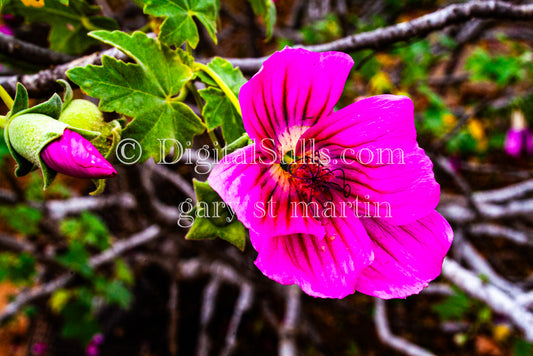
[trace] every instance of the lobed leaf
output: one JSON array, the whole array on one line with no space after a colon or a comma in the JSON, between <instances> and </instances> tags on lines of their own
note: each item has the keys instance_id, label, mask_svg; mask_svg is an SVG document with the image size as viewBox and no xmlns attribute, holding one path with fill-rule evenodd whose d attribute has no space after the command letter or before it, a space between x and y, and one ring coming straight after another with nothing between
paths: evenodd
<instances>
[{"instance_id":1,"label":"lobed leaf","mask_svg":"<svg viewBox=\"0 0 533 356\"><path fill-rule=\"evenodd\" d=\"M187 147L194 136L200 134L205 130L205 126L189 107L178 100L177 96L187 82L193 78L193 71L181 60L185 57L180 49L174 50L140 32L136 32L131 35L120 32L96 31L91 36L116 47L134 59L137 62L128 64L108 56L102 57L102 66L91 65L71 69L67 73L68 77L91 96L100 99L100 110L110 112L114 111L133 118L123 132L123 138L135 139L142 147L141 162L151 157L160 162L162 152L169 152L174 139ZM160 146L160 142L165 142L165 151Z\"/></svg>"},{"instance_id":2,"label":"lobed leaf","mask_svg":"<svg viewBox=\"0 0 533 356\"><path fill-rule=\"evenodd\" d=\"M209 35L215 44L217 43L216 32L217 6L215 0L145 0L144 12L154 16L165 17L160 30L159 39L169 45L181 46L186 40L192 48L196 48L199 41L199 34L194 18L198 19L205 27Z\"/></svg>"}]
</instances>

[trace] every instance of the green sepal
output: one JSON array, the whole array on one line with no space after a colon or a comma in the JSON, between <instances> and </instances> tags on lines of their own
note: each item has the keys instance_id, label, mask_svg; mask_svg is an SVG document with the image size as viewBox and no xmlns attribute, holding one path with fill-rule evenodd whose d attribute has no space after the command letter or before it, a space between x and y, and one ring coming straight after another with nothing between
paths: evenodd
<instances>
[{"instance_id":1,"label":"green sepal","mask_svg":"<svg viewBox=\"0 0 533 356\"><path fill-rule=\"evenodd\" d=\"M15 97L11 111L8 114L8 119L15 114L28 108L29 106L29 101L28 94L26 89L21 83L17 83L17 88Z\"/></svg>"},{"instance_id":2,"label":"green sepal","mask_svg":"<svg viewBox=\"0 0 533 356\"><path fill-rule=\"evenodd\" d=\"M64 87L65 91L63 98L63 111L67 108L72 101L73 99L73 91L69 83L62 79L57 80L57 81L60 85Z\"/></svg>"},{"instance_id":3,"label":"green sepal","mask_svg":"<svg viewBox=\"0 0 533 356\"><path fill-rule=\"evenodd\" d=\"M104 192L106 183L106 180L104 179L94 179L92 180L96 187L94 191L90 192L89 194L93 196L98 195Z\"/></svg>"},{"instance_id":4,"label":"green sepal","mask_svg":"<svg viewBox=\"0 0 533 356\"><path fill-rule=\"evenodd\" d=\"M218 237L229 242L234 245L242 251L244 250L247 237L247 230L244 226L229 209L226 204L215 191L211 188L207 182L203 182L193 179L193 183L198 202L194 214L194 221L189 231L186 236L186 239L193 240L214 239Z\"/></svg>"},{"instance_id":5,"label":"green sepal","mask_svg":"<svg viewBox=\"0 0 533 356\"><path fill-rule=\"evenodd\" d=\"M37 105L21 111L11 117L13 118L21 115L30 114L39 114L47 116L57 120L61 114L62 108L62 103L61 99L58 94L54 94L48 101L41 103Z\"/></svg>"},{"instance_id":6,"label":"green sepal","mask_svg":"<svg viewBox=\"0 0 533 356\"><path fill-rule=\"evenodd\" d=\"M10 120L4 131L5 140L10 151L17 164L14 174L18 177L24 176L38 167L42 169L45 190L51 184L57 173L56 171L48 167L42 159L40 153L49 143L62 136L66 128L78 133L88 140L98 136L98 133L72 127L40 112L29 112L33 109L36 111L56 113L42 104L23 111L12 118Z\"/></svg>"},{"instance_id":7,"label":"green sepal","mask_svg":"<svg viewBox=\"0 0 533 356\"><path fill-rule=\"evenodd\" d=\"M40 157L40 153L47 144L62 136L64 131L69 126L43 114L35 113L18 115L9 122L5 130L6 140L9 144L8 146L17 154L13 156L18 164L14 174L18 177L23 176L37 167L42 169L45 188L53 179L56 173L47 167Z\"/></svg>"}]
</instances>

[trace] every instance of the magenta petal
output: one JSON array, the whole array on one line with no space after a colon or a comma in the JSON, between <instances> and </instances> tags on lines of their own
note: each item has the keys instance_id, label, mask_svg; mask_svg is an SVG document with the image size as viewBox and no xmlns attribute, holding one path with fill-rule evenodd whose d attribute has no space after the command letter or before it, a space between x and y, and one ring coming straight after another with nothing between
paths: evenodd
<instances>
[{"instance_id":1,"label":"magenta petal","mask_svg":"<svg viewBox=\"0 0 533 356\"><path fill-rule=\"evenodd\" d=\"M430 213L437 206L440 196L440 188L434 177L431 160L417 144L413 112L413 105L410 99L404 96L380 95L359 101L329 116L305 132L301 139L308 141L313 140L317 143L315 149L324 152L331 160L331 169L340 168L346 176L346 183L350 185L351 195L348 200L358 204L357 217L368 216L385 218L390 223L396 225L405 224L416 220Z\"/></svg>"},{"instance_id":2,"label":"magenta petal","mask_svg":"<svg viewBox=\"0 0 533 356\"><path fill-rule=\"evenodd\" d=\"M14 32L10 26L6 25L1 25L0 28L0 33L10 36L14 36Z\"/></svg>"},{"instance_id":3,"label":"magenta petal","mask_svg":"<svg viewBox=\"0 0 533 356\"><path fill-rule=\"evenodd\" d=\"M251 241L258 254L255 264L266 276L284 285L298 284L304 292L315 297L342 298L354 292L356 284L362 270L371 263L373 259L372 244L360 221L354 217L353 213L349 218L336 218L325 221L326 229L326 238L320 239L313 235L297 234L278 236L266 236L250 231Z\"/></svg>"},{"instance_id":4,"label":"magenta petal","mask_svg":"<svg viewBox=\"0 0 533 356\"><path fill-rule=\"evenodd\" d=\"M356 291L385 299L394 298L403 298L421 291L432 280L440 274L443 260L452 243L453 237L453 231L445 219L435 211L425 217L407 225L397 226L390 225L382 219L360 219L374 244L373 248L375 257L373 263L363 271L361 276L357 283Z\"/></svg>"},{"instance_id":5,"label":"magenta petal","mask_svg":"<svg viewBox=\"0 0 533 356\"><path fill-rule=\"evenodd\" d=\"M63 174L78 178L91 178L95 179L102 178L107 178L115 176L117 172L113 167L90 142L77 133L65 128L64 135L47 145L41 152L41 157L46 165L52 169Z\"/></svg>"},{"instance_id":6,"label":"magenta petal","mask_svg":"<svg viewBox=\"0 0 533 356\"><path fill-rule=\"evenodd\" d=\"M523 130L510 129L507 133L505 138L504 147L505 152L510 156L515 157L519 157L521 153L523 146Z\"/></svg>"},{"instance_id":7,"label":"magenta petal","mask_svg":"<svg viewBox=\"0 0 533 356\"><path fill-rule=\"evenodd\" d=\"M302 205L297 205L302 199L290 181L287 173L283 171L279 165L264 164L267 158L256 151L256 145L246 147L226 156L215 166L208 179L210 185L235 212L239 220L248 228L264 236L273 235L280 235L298 233L307 233L314 234L319 237L324 237L325 229L310 214L306 215Z\"/></svg>"},{"instance_id":8,"label":"magenta petal","mask_svg":"<svg viewBox=\"0 0 533 356\"><path fill-rule=\"evenodd\" d=\"M244 125L249 137L254 140L269 138L279 140L281 136L291 136L291 129L314 124L318 120L331 112L341 95L348 75L354 61L349 55L338 52L315 53L302 49L285 48L284 50L275 53L265 61L261 70L240 89L239 100L242 109Z\"/></svg>"}]
</instances>

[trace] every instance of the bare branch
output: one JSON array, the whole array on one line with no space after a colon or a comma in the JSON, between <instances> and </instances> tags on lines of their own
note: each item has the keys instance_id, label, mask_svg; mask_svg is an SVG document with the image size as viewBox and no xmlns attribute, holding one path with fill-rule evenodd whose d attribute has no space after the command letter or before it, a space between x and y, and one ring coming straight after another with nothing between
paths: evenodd
<instances>
[{"instance_id":1,"label":"bare branch","mask_svg":"<svg viewBox=\"0 0 533 356\"><path fill-rule=\"evenodd\" d=\"M154 163L149 161L145 165L150 171L155 173L171 183L183 193L190 198L196 203L196 195L192 186L189 181L182 177L181 175Z\"/></svg>"},{"instance_id":2,"label":"bare branch","mask_svg":"<svg viewBox=\"0 0 533 356\"><path fill-rule=\"evenodd\" d=\"M433 31L442 29L450 25L460 23L473 18L492 18L510 20L528 20L533 18L533 5L516 5L501 1L494 1L475 1L463 4L454 4L424 16L405 22L371 31L353 35L325 44L303 47L309 50L318 52L333 51L343 51L348 52L366 49L380 49L396 42L409 40L426 35ZM228 59L234 66L238 66L245 72L254 72L258 70L267 57L240 59L234 58Z\"/></svg>"},{"instance_id":3,"label":"bare branch","mask_svg":"<svg viewBox=\"0 0 533 356\"><path fill-rule=\"evenodd\" d=\"M462 251L464 259L468 265L480 275L485 276L492 284L501 289L511 296L515 296L523 294L523 290L517 286L511 283L497 274L485 259L474 247L470 242L464 240L462 244Z\"/></svg>"},{"instance_id":4,"label":"bare branch","mask_svg":"<svg viewBox=\"0 0 533 356\"><path fill-rule=\"evenodd\" d=\"M0 246L2 246L8 250L14 251L17 252L34 252L36 248L35 247L34 245L30 243L25 241L21 241L12 236L11 236L4 234L0 234Z\"/></svg>"},{"instance_id":5,"label":"bare branch","mask_svg":"<svg viewBox=\"0 0 533 356\"><path fill-rule=\"evenodd\" d=\"M242 317L247 310L252 306L253 302L253 289L248 285L244 285L240 293L237 301L235 307L228 329L226 337L226 344L220 355L224 356L228 356L232 354L235 348L236 344L236 337L239 326L241 322Z\"/></svg>"},{"instance_id":6,"label":"bare branch","mask_svg":"<svg viewBox=\"0 0 533 356\"><path fill-rule=\"evenodd\" d=\"M491 309L510 318L516 326L520 328L524 333L525 337L529 342L533 342L533 314L526 309L517 301L492 284L487 283L468 270L464 268L452 259L447 258L444 262L442 271L442 275L470 295L485 302Z\"/></svg>"},{"instance_id":7,"label":"bare branch","mask_svg":"<svg viewBox=\"0 0 533 356\"><path fill-rule=\"evenodd\" d=\"M61 61L61 63L68 62L49 69L43 70L38 73L18 76L0 77L0 84L11 94L15 93L18 81L25 86L31 96L43 96L52 91L59 91L63 89L57 82L58 79L68 80L66 73L69 69L90 64L98 65L101 64L101 59L104 54L122 60L127 60L128 57L116 48L112 48L101 52L97 52L90 55L78 58L69 62L65 61Z\"/></svg>"},{"instance_id":8,"label":"bare branch","mask_svg":"<svg viewBox=\"0 0 533 356\"><path fill-rule=\"evenodd\" d=\"M487 223L481 223L470 226L468 232L472 235L482 236L501 237L505 238L517 244L522 245L529 245L533 244L533 242L528 233L503 226L495 224Z\"/></svg>"},{"instance_id":9,"label":"bare branch","mask_svg":"<svg viewBox=\"0 0 533 356\"><path fill-rule=\"evenodd\" d=\"M476 192L474 195L474 199L480 203L493 202L502 202L513 199L519 198L525 195L530 192L533 192L533 179L529 180L502 188L488 191L480 192Z\"/></svg>"},{"instance_id":10,"label":"bare branch","mask_svg":"<svg viewBox=\"0 0 533 356\"><path fill-rule=\"evenodd\" d=\"M296 340L296 328L300 312L300 303L301 291L299 287L295 285L287 287L287 296L285 314L281 328L279 328L279 356L295 356L298 354Z\"/></svg>"},{"instance_id":11,"label":"bare branch","mask_svg":"<svg viewBox=\"0 0 533 356\"><path fill-rule=\"evenodd\" d=\"M377 330L378 335L381 341L392 348L407 355L414 356L435 356L434 354L420 347L392 334L390 330L387 318L385 301L375 297L375 309L374 320Z\"/></svg>"},{"instance_id":12,"label":"bare branch","mask_svg":"<svg viewBox=\"0 0 533 356\"><path fill-rule=\"evenodd\" d=\"M65 200L54 200L46 202L46 207L49 211L51 217L58 220L72 214L77 214L89 210L97 210L119 205L124 208L131 209L135 208L136 206L135 200L131 194L127 193L113 195L96 197L77 197Z\"/></svg>"},{"instance_id":13,"label":"bare branch","mask_svg":"<svg viewBox=\"0 0 533 356\"><path fill-rule=\"evenodd\" d=\"M211 342L208 332L208 327L214 312L216 304L216 300L221 284L221 279L215 276L209 282L203 292L200 321L200 331L196 356L208 356Z\"/></svg>"},{"instance_id":14,"label":"bare branch","mask_svg":"<svg viewBox=\"0 0 533 356\"><path fill-rule=\"evenodd\" d=\"M9 58L21 60L25 62L40 65L60 64L71 61L75 58L66 54L57 52L26 42L20 40L2 33L0 33L0 53L9 57Z\"/></svg>"}]
</instances>

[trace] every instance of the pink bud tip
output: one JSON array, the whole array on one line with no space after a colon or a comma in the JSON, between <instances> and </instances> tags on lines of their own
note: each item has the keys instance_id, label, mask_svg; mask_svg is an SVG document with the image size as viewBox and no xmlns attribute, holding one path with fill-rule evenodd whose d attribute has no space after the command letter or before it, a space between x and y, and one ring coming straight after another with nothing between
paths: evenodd
<instances>
[{"instance_id":1,"label":"pink bud tip","mask_svg":"<svg viewBox=\"0 0 533 356\"><path fill-rule=\"evenodd\" d=\"M0 28L0 33L2 33L9 36L13 36L14 34L13 30L9 26L5 25L1 25Z\"/></svg>"},{"instance_id":2,"label":"pink bud tip","mask_svg":"<svg viewBox=\"0 0 533 356\"><path fill-rule=\"evenodd\" d=\"M63 136L47 145L41 152L41 156L45 163L52 169L63 174L78 178L109 178L115 176L117 173L113 167L90 142L77 133L65 128Z\"/></svg>"}]
</instances>

